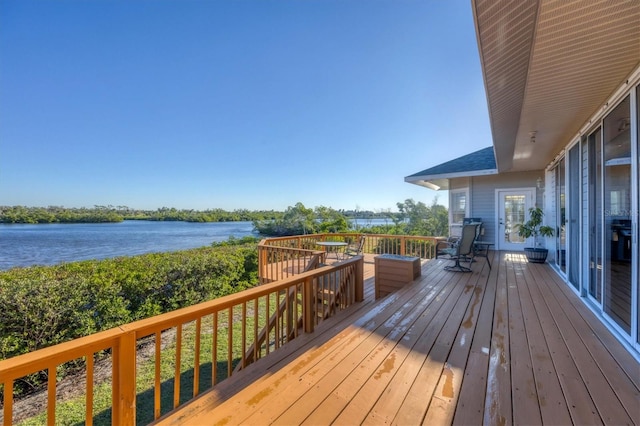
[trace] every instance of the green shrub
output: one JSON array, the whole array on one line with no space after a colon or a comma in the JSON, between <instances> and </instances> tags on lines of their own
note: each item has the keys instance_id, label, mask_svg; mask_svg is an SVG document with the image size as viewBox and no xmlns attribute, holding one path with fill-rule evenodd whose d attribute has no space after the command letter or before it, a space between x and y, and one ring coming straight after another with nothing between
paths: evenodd
<instances>
[{"instance_id":1,"label":"green shrub","mask_svg":"<svg viewBox=\"0 0 640 426\"><path fill-rule=\"evenodd\" d=\"M257 251L254 243L212 247L169 253L149 254L96 261L76 262L47 267L16 268L0 273L0 359L4 359L107 329L136 320L163 313L246 289L257 284Z\"/></svg>"}]
</instances>

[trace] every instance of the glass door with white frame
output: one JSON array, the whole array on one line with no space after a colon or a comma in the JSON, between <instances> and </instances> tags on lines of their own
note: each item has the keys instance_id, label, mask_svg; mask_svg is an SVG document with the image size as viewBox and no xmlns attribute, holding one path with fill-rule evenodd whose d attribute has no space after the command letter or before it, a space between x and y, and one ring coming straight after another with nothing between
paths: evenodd
<instances>
[{"instance_id":1,"label":"glass door with white frame","mask_svg":"<svg viewBox=\"0 0 640 426\"><path fill-rule=\"evenodd\" d=\"M528 241L524 238L518 235L518 225L523 223L527 220L529 208L533 207L534 193L535 189L497 189L498 217L496 243L497 250L510 250L523 251L525 247L533 244L533 241Z\"/></svg>"}]
</instances>

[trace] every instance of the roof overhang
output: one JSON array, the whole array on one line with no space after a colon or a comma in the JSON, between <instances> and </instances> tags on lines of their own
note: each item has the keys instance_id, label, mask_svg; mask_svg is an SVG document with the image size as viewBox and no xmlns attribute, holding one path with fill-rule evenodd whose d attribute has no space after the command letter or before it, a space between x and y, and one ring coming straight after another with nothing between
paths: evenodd
<instances>
[{"instance_id":1,"label":"roof overhang","mask_svg":"<svg viewBox=\"0 0 640 426\"><path fill-rule=\"evenodd\" d=\"M544 169L562 148L572 140L620 86L625 84L640 64L640 1L607 1L549 0L527 1L495 0L471 0L485 85L497 167L500 172Z\"/></svg>"},{"instance_id":2,"label":"roof overhang","mask_svg":"<svg viewBox=\"0 0 640 426\"><path fill-rule=\"evenodd\" d=\"M429 188L434 190L445 189L449 189L449 179L488 175L499 173L496 167L494 150L491 146L452 160L446 162L406 177L405 182L411 183Z\"/></svg>"},{"instance_id":3,"label":"roof overhang","mask_svg":"<svg viewBox=\"0 0 640 426\"><path fill-rule=\"evenodd\" d=\"M449 190L449 179L471 177L489 175L493 175L498 173L498 169L488 169L486 170L479 170L471 172L450 173L434 175L414 175L405 177L405 182L423 186L433 190Z\"/></svg>"}]
</instances>

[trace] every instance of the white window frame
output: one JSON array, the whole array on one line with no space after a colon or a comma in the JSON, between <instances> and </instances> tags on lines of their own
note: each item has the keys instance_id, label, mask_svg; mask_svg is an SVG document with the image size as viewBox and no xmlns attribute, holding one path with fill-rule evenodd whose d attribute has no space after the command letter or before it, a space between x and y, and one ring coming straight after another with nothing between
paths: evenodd
<instances>
[{"instance_id":1,"label":"white window frame","mask_svg":"<svg viewBox=\"0 0 640 426\"><path fill-rule=\"evenodd\" d=\"M465 198L465 204L464 217L469 217L470 213L470 201L469 188L467 187L465 188L453 189L449 191L449 236L460 236L463 222L462 221L458 222L453 221L455 203L454 202L454 197L459 194L463 194Z\"/></svg>"}]
</instances>

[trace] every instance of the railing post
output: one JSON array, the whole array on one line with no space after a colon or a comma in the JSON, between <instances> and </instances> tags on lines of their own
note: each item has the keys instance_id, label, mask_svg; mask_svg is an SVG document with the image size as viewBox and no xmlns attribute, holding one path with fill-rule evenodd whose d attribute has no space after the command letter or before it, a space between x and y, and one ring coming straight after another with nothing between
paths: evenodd
<instances>
[{"instance_id":1,"label":"railing post","mask_svg":"<svg viewBox=\"0 0 640 426\"><path fill-rule=\"evenodd\" d=\"M270 248L258 246L258 250L259 248L258 263L259 273L258 273L260 284L265 284L270 277L267 276L268 264L268 253Z\"/></svg>"},{"instance_id":2,"label":"railing post","mask_svg":"<svg viewBox=\"0 0 640 426\"><path fill-rule=\"evenodd\" d=\"M364 256L361 256L358 260L356 264L355 285L355 301L360 302L364 300Z\"/></svg>"},{"instance_id":3,"label":"railing post","mask_svg":"<svg viewBox=\"0 0 640 426\"><path fill-rule=\"evenodd\" d=\"M400 255L404 255L403 256L406 254L406 250L405 246L406 244L406 240L405 236L401 236L400 239L401 246L400 249Z\"/></svg>"},{"instance_id":4,"label":"railing post","mask_svg":"<svg viewBox=\"0 0 640 426\"><path fill-rule=\"evenodd\" d=\"M113 379L112 420L112 425L135 425L136 421L136 343L135 332L125 330L119 339L119 343L114 349L113 356L113 370L112 375Z\"/></svg>"},{"instance_id":5,"label":"railing post","mask_svg":"<svg viewBox=\"0 0 640 426\"><path fill-rule=\"evenodd\" d=\"M305 333L312 333L314 330L314 321L315 311L313 289L313 277L307 277L304 282L303 291L303 307L304 329Z\"/></svg>"},{"instance_id":6,"label":"railing post","mask_svg":"<svg viewBox=\"0 0 640 426\"><path fill-rule=\"evenodd\" d=\"M13 402L13 380L9 380L5 381L3 380L5 386L4 389L4 399L3 397L4 404L4 408L3 415L4 413L4 418L3 422L4 426L12 426Z\"/></svg>"}]
</instances>

